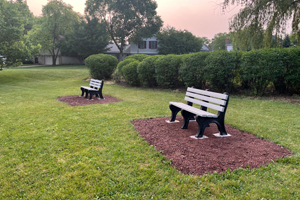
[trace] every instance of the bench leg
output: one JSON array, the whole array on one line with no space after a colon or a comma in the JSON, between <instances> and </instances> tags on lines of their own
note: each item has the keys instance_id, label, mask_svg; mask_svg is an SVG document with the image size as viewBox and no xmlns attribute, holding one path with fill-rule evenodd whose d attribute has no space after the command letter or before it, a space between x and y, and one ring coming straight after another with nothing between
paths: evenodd
<instances>
[{"instance_id":1,"label":"bench leg","mask_svg":"<svg viewBox=\"0 0 300 200\"><path fill-rule=\"evenodd\" d=\"M176 118L177 114L181 109L173 105L169 105L169 107L172 113L171 115L170 122L174 122Z\"/></svg>"},{"instance_id":2,"label":"bench leg","mask_svg":"<svg viewBox=\"0 0 300 200\"><path fill-rule=\"evenodd\" d=\"M224 121L218 121L220 122L216 123L218 127L220 134L221 135L227 135L227 133L225 127Z\"/></svg>"},{"instance_id":3,"label":"bench leg","mask_svg":"<svg viewBox=\"0 0 300 200\"><path fill-rule=\"evenodd\" d=\"M209 127L209 124L211 120L210 118L202 118L198 116L197 115L196 120L198 124L198 130L196 136L198 138L202 138L206 127Z\"/></svg>"},{"instance_id":4,"label":"bench leg","mask_svg":"<svg viewBox=\"0 0 300 200\"><path fill-rule=\"evenodd\" d=\"M100 99L104 99L103 94L102 96L102 92L98 92L97 95L98 95L99 93Z\"/></svg>"},{"instance_id":5,"label":"bench leg","mask_svg":"<svg viewBox=\"0 0 300 200\"><path fill-rule=\"evenodd\" d=\"M84 88L81 88L82 93L81 96L84 96L84 90L85 92Z\"/></svg>"},{"instance_id":6,"label":"bench leg","mask_svg":"<svg viewBox=\"0 0 300 200\"><path fill-rule=\"evenodd\" d=\"M189 121L194 119L195 114L189 112L184 110L182 110L181 113L184 119L184 120L183 124L181 128L183 129L187 129L189 124Z\"/></svg>"},{"instance_id":7,"label":"bench leg","mask_svg":"<svg viewBox=\"0 0 300 200\"><path fill-rule=\"evenodd\" d=\"M90 92L90 96L88 100L92 100L92 98L94 93L92 92Z\"/></svg>"}]
</instances>

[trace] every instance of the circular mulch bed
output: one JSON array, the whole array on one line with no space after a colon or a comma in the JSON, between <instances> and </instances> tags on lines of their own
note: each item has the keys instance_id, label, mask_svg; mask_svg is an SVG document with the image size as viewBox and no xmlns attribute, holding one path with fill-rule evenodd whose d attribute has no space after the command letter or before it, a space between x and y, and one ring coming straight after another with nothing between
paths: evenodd
<instances>
[{"instance_id":1,"label":"circular mulch bed","mask_svg":"<svg viewBox=\"0 0 300 200\"><path fill-rule=\"evenodd\" d=\"M218 133L218 127L214 124L210 124L210 127L205 129L204 135L208 137L207 139L193 139L189 136L195 136L198 128L197 121L190 122L188 129L181 129L182 121L182 117L176 117L181 122L177 123L165 123L169 118L142 119L132 121L132 123L141 136L151 145L155 146L157 151L161 151L166 158L171 160L172 165L179 171L186 174L202 175L208 173L213 173L214 171L223 172L229 169L231 170L239 168L256 168L262 165L265 165L279 158L292 155L290 151L272 142L261 139L249 133L238 130L233 127L226 124L226 130L232 137L216 137L212 134Z\"/></svg>"},{"instance_id":2,"label":"circular mulch bed","mask_svg":"<svg viewBox=\"0 0 300 200\"><path fill-rule=\"evenodd\" d=\"M70 96L58 97L57 100L64 102L72 106L78 106L94 104L112 103L113 102L118 102L122 101L118 99L110 96L104 95L103 94L104 99L100 99L100 98L94 96L93 99L94 100L88 100L88 98L86 98L79 96Z\"/></svg>"}]
</instances>

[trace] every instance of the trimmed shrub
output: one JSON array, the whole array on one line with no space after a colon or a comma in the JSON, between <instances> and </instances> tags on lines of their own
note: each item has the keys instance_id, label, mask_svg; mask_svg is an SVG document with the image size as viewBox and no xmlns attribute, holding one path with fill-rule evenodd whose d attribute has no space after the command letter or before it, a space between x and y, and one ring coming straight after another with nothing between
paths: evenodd
<instances>
[{"instance_id":1,"label":"trimmed shrub","mask_svg":"<svg viewBox=\"0 0 300 200\"><path fill-rule=\"evenodd\" d=\"M267 86L277 81L279 77L284 77L284 67L282 59L282 54L280 53L280 49L260 49L244 53L241 60L241 69L240 74L244 85L248 85L252 90L254 95L262 96L264 93Z\"/></svg>"},{"instance_id":2,"label":"trimmed shrub","mask_svg":"<svg viewBox=\"0 0 300 200\"><path fill-rule=\"evenodd\" d=\"M155 63L155 73L157 84L162 87L167 88L175 88L182 85L182 81L180 81L178 73L179 67L182 61L181 60L181 56L177 55L168 55L166 56L162 56L157 59L154 63Z\"/></svg>"},{"instance_id":3,"label":"trimmed shrub","mask_svg":"<svg viewBox=\"0 0 300 200\"><path fill-rule=\"evenodd\" d=\"M138 66L140 62L136 60L132 62L131 62L128 64L124 66L123 67L122 69L124 77L127 83L131 85L132 86L138 86L140 85L138 77L137 69L137 65Z\"/></svg>"},{"instance_id":4,"label":"trimmed shrub","mask_svg":"<svg viewBox=\"0 0 300 200\"><path fill-rule=\"evenodd\" d=\"M276 91L282 94L283 93L287 93L291 94L296 93L300 94L300 48L298 47L289 47L291 48L287 48L281 49L282 56L284 68L285 74L284 72L284 77L278 77L274 84Z\"/></svg>"},{"instance_id":5,"label":"trimmed shrub","mask_svg":"<svg viewBox=\"0 0 300 200\"><path fill-rule=\"evenodd\" d=\"M158 55L155 55L157 56L151 56L145 59L141 62L140 63L137 68L138 76L139 79L142 86L147 87L153 87L157 86L157 84L155 76L155 67L154 62L160 57L162 56Z\"/></svg>"},{"instance_id":6,"label":"trimmed shrub","mask_svg":"<svg viewBox=\"0 0 300 200\"><path fill-rule=\"evenodd\" d=\"M89 68L91 76L96 79L110 79L113 73L117 66L118 62L117 58L111 55L103 54L94 54L96 55L92 55L85 59L85 65Z\"/></svg>"},{"instance_id":7,"label":"trimmed shrub","mask_svg":"<svg viewBox=\"0 0 300 200\"><path fill-rule=\"evenodd\" d=\"M182 63L179 69L179 75L182 79L185 85L185 86L189 87L193 86L200 89L204 89L205 88L205 84L206 82L204 76L204 69L206 65L205 59L209 54L209 52L198 52L196 53L190 54L186 54L182 59Z\"/></svg>"},{"instance_id":8,"label":"trimmed shrub","mask_svg":"<svg viewBox=\"0 0 300 200\"><path fill-rule=\"evenodd\" d=\"M134 58L130 59L126 59L125 61L125 59L122 61L118 63L117 67L117 71L119 76L124 76L122 70L123 66L124 66L132 62L136 61L136 59L132 59Z\"/></svg>"},{"instance_id":9,"label":"trimmed shrub","mask_svg":"<svg viewBox=\"0 0 300 200\"><path fill-rule=\"evenodd\" d=\"M133 54L135 55L131 55L124 58L124 60L131 59L135 59L141 62L142 61L150 56L151 55L141 54Z\"/></svg>"},{"instance_id":10,"label":"trimmed shrub","mask_svg":"<svg viewBox=\"0 0 300 200\"><path fill-rule=\"evenodd\" d=\"M241 52L237 51L216 51L211 53L207 56L207 57L205 61L207 65L205 68L205 78L209 83L212 88L216 91L221 92L229 92L229 93L233 91L234 81L238 74L240 67L240 61L242 54Z\"/></svg>"}]
</instances>

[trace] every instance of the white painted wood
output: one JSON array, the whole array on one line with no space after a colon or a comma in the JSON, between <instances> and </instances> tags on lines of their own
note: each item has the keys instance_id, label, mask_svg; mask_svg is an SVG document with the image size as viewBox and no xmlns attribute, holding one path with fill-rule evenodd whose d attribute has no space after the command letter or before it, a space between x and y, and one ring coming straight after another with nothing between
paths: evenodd
<instances>
[{"instance_id":1,"label":"white painted wood","mask_svg":"<svg viewBox=\"0 0 300 200\"><path fill-rule=\"evenodd\" d=\"M188 92L187 91L186 96L191 97L198 98L196 99L204 100L210 102L216 103L220 105L224 105L222 106L226 105L226 101L224 100L213 98L201 95L196 94L194 93Z\"/></svg>"},{"instance_id":2,"label":"white painted wood","mask_svg":"<svg viewBox=\"0 0 300 200\"><path fill-rule=\"evenodd\" d=\"M195 103L199 105L205 106L205 107L213 109L219 111L224 112L225 108L226 107L224 107L217 105L209 103L206 103L206 102L195 99L189 97L185 97L185 100L191 102Z\"/></svg>"},{"instance_id":3,"label":"white painted wood","mask_svg":"<svg viewBox=\"0 0 300 200\"><path fill-rule=\"evenodd\" d=\"M183 110L185 110L189 112L193 113L198 116L204 117L217 118L218 116L214 114L202 110L188 105L183 103L177 102L171 102L169 103Z\"/></svg>"},{"instance_id":4,"label":"white painted wood","mask_svg":"<svg viewBox=\"0 0 300 200\"><path fill-rule=\"evenodd\" d=\"M218 98L226 100L228 99L228 95L214 92L203 90L198 89L189 87L187 89L188 92L192 92L195 93L209 96Z\"/></svg>"}]
</instances>

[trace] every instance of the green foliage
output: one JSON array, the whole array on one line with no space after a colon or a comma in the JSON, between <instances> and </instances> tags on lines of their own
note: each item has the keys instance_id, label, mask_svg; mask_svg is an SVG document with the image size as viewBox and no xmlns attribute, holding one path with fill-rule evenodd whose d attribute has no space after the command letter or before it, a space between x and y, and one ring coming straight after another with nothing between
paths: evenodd
<instances>
[{"instance_id":1,"label":"green foliage","mask_svg":"<svg viewBox=\"0 0 300 200\"><path fill-rule=\"evenodd\" d=\"M282 47L285 48L287 48L291 46L291 43L289 35L286 35L283 41Z\"/></svg>"},{"instance_id":2,"label":"green foliage","mask_svg":"<svg viewBox=\"0 0 300 200\"><path fill-rule=\"evenodd\" d=\"M215 35L213 39L214 39L212 45L213 45L213 49L214 51L219 50L225 50L225 48L226 38L230 36L229 34L225 32L226 33L219 33Z\"/></svg>"},{"instance_id":3,"label":"green foliage","mask_svg":"<svg viewBox=\"0 0 300 200\"><path fill-rule=\"evenodd\" d=\"M157 86L157 84L155 76L155 66L154 64L156 60L160 57L162 56L158 55L155 55L157 56L151 56L145 59L141 62L140 63L137 68L138 76L141 83L144 87L153 87Z\"/></svg>"},{"instance_id":4,"label":"green foliage","mask_svg":"<svg viewBox=\"0 0 300 200\"><path fill-rule=\"evenodd\" d=\"M174 88L179 86L183 83L179 80L179 75L178 73L181 62L181 56L177 55L169 55L165 56L160 57L154 62L155 66L155 71L157 84L162 87L167 88Z\"/></svg>"},{"instance_id":5,"label":"green foliage","mask_svg":"<svg viewBox=\"0 0 300 200\"><path fill-rule=\"evenodd\" d=\"M137 44L142 38L149 38L153 36L159 30L162 25L162 21L156 12L157 4L154 0L138 0L140 1L132 0L86 0L86 7L85 11L89 17L97 19L105 24L107 30L111 37L112 42L113 41L120 51L120 60L122 60L123 54L123 50L126 45L126 41L127 39Z\"/></svg>"},{"instance_id":6,"label":"green foliage","mask_svg":"<svg viewBox=\"0 0 300 200\"><path fill-rule=\"evenodd\" d=\"M90 76L91 74L92 78L99 79L110 79L113 73L117 66L118 62L117 58L111 55L103 54L95 54L97 55L92 55L85 59L85 63L87 67L88 67L90 71Z\"/></svg>"},{"instance_id":7,"label":"green foliage","mask_svg":"<svg viewBox=\"0 0 300 200\"><path fill-rule=\"evenodd\" d=\"M124 76L123 71L122 70L124 66L132 62L137 61L137 60L132 58L128 58L126 59L125 59L122 61L118 63L117 67L118 73L120 76Z\"/></svg>"},{"instance_id":8,"label":"green foliage","mask_svg":"<svg viewBox=\"0 0 300 200\"><path fill-rule=\"evenodd\" d=\"M197 88L201 88L204 89L205 87L206 80L204 78L204 69L206 65L205 59L210 54L207 52L197 52L199 53L188 54L182 57L182 63L179 69L179 75L182 79L187 87L189 87L193 86Z\"/></svg>"},{"instance_id":9,"label":"green foliage","mask_svg":"<svg viewBox=\"0 0 300 200\"><path fill-rule=\"evenodd\" d=\"M97 19L81 18L80 22L77 23L75 22L72 28L72 31L69 31L66 35L60 46L61 46L61 54L69 56L75 56L82 60L83 60L89 56L95 54L103 53L107 50L106 48L109 43L109 36L104 25L98 22Z\"/></svg>"},{"instance_id":10,"label":"green foliage","mask_svg":"<svg viewBox=\"0 0 300 200\"><path fill-rule=\"evenodd\" d=\"M73 31L73 25L79 22L79 15L72 10L72 6L65 3L61 0L50 0L43 8L42 12L43 17L38 20L39 23L35 24L31 31L29 33L31 40L32 44L41 44L42 48L45 53L50 53L52 56L53 65L56 65L56 60L60 52L60 49L63 43L65 36L69 33Z\"/></svg>"},{"instance_id":11,"label":"green foliage","mask_svg":"<svg viewBox=\"0 0 300 200\"><path fill-rule=\"evenodd\" d=\"M287 26L290 22L294 33L297 33L299 39L300 34L299 29L299 22L300 18L299 11L300 1L296 0L254 0L223 0L223 9L227 8L231 4L238 4L242 3L243 6L240 12L234 16L230 24L230 29L233 31L237 31L242 30L250 26L253 31L253 33L258 31L265 27L266 27L263 38L264 42L263 46L267 48L272 46L272 35L279 35L285 32ZM258 35L252 34L248 34L249 40L253 40Z\"/></svg>"},{"instance_id":12,"label":"green foliage","mask_svg":"<svg viewBox=\"0 0 300 200\"><path fill-rule=\"evenodd\" d=\"M290 47L291 48L286 48L281 50L280 52L282 55L282 60L284 67L284 76L282 76L278 77L276 81L274 81L274 85L276 90L280 93L282 94L286 93L291 94L295 93L300 94L300 48Z\"/></svg>"},{"instance_id":13,"label":"green foliage","mask_svg":"<svg viewBox=\"0 0 300 200\"><path fill-rule=\"evenodd\" d=\"M247 51L264 48L263 47L263 43L264 31L263 29L258 29L252 26L250 26L241 30L237 30L233 32L230 33L230 37L233 43L233 46L234 50Z\"/></svg>"},{"instance_id":14,"label":"green foliage","mask_svg":"<svg viewBox=\"0 0 300 200\"><path fill-rule=\"evenodd\" d=\"M284 77L284 66L282 60L282 56L280 53L280 49L261 49L259 50L251 51L243 54L241 64L241 78L244 84L249 86L253 90L253 94L259 96L263 95L267 86L272 83L277 81L278 77Z\"/></svg>"},{"instance_id":15,"label":"green foliage","mask_svg":"<svg viewBox=\"0 0 300 200\"><path fill-rule=\"evenodd\" d=\"M6 57L6 64L14 66L19 66L22 60L27 59L33 59L30 57L38 55L40 46L31 44L26 34L31 27L33 20L33 16L28 7L24 2L20 1L10 1L0 0L0 55ZM3 64L0 61L1 69Z\"/></svg>"},{"instance_id":16,"label":"green foliage","mask_svg":"<svg viewBox=\"0 0 300 200\"><path fill-rule=\"evenodd\" d=\"M149 57L149 55L143 54L135 54L128 56L123 59L125 60L130 59L134 59L140 62Z\"/></svg>"},{"instance_id":17,"label":"green foliage","mask_svg":"<svg viewBox=\"0 0 300 200\"><path fill-rule=\"evenodd\" d=\"M242 54L241 52L237 51L216 51L211 53L207 56L205 61L207 65L205 68L205 78L210 84L212 88L216 91L223 92L227 92L231 93L233 91L234 87L234 81L236 78L238 74L240 67L240 62Z\"/></svg>"},{"instance_id":18,"label":"green foliage","mask_svg":"<svg viewBox=\"0 0 300 200\"><path fill-rule=\"evenodd\" d=\"M158 47L159 54L167 55L168 54L179 54L177 55L183 54L202 51L201 50L203 45L203 39L195 36L190 32L186 30L182 31L183 30L177 30L173 27L168 27L164 29L157 33Z\"/></svg>"},{"instance_id":19,"label":"green foliage","mask_svg":"<svg viewBox=\"0 0 300 200\"><path fill-rule=\"evenodd\" d=\"M137 68L140 62L136 60L132 62L131 62L124 66L123 66L122 70L124 77L126 81L126 82L132 86L139 86L140 84L138 77Z\"/></svg>"}]
</instances>

